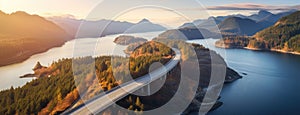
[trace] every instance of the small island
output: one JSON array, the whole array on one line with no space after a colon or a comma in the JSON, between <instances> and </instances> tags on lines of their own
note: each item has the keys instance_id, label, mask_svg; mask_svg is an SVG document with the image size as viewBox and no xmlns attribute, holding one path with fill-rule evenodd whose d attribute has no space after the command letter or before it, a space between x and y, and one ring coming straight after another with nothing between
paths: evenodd
<instances>
[{"instance_id":1,"label":"small island","mask_svg":"<svg viewBox=\"0 0 300 115\"><path fill-rule=\"evenodd\" d=\"M128 45L134 43L143 43L147 42L147 39L146 39L139 37L124 35L122 35L120 36L116 38L115 37L114 43L118 44L119 45Z\"/></svg>"}]
</instances>

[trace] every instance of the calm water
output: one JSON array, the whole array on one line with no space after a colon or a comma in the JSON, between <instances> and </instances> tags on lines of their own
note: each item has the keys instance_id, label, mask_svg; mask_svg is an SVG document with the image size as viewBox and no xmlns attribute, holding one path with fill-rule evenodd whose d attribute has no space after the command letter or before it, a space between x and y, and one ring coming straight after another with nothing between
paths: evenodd
<instances>
[{"instance_id":1,"label":"calm water","mask_svg":"<svg viewBox=\"0 0 300 115\"><path fill-rule=\"evenodd\" d=\"M62 47L53 48L46 52L39 54L34 55L25 61L21 63L5 66L0 67L0 90L8 89L12 86L16 87L25 85L26 83L27 82L32 80L34 78L19 78L19 76L29 73L33 73L32 69L38 61L40 61L42 65L47 66L51 64L52 62L62 58L67 58L87 56L113 55L125 55L123 51L126 47L127 46L123 46L117 45L112 41L119 35L111 35L109 36L108 36L96 39L97 38L91 38L77 39L70 41L66 42ZM138 37L142 37L149 40L163 32L150 32L148 33L144 33L130 34Z\"/></svg>"},{"instance_id":2,"label":"calm water","mask_svg":"<svg viewBox=\"0 0 300 115\"><path fill-rule=\"evenodd\" d=\"M300 56L294 55L269 52L254 51L238 49L220 49L213 46L215 40L211 39L206 40L197 40L189 41L202 44L218 52L223 56L230 67L241 73L243 72L249 74L233 83L225 85L221 94L221 101L224 102L223 106L214 111L209 113L211 115L243 115L247 114L251 115L255 114L295 114L299 113L300 107L298 104L300 104ZM114 38L120 35L113 35L97 39L93 38L80 39L67 42L64 46L52 49L44 53L38 54L21 63L0 67L0 90L6 89L12 86L21 86L33 79L31 78L20 79L19 76L28 73L32 73L32 69L38 60L44 65L48 66L52 62L62 58L74 57L74 44L76 47L76 56L82 56L91 55L88 49L96 49L92 56L99 55L104 55L116 53L123 56L123 49L126 47L117 46L113 42ZM162 32L150 32L152 33L133 34L133 35L150 39ZM92 44L98 43L96 47ZM117 47L117 49L113 48Z\"/></svg>"},{"instance_id":3,"label":"calm water","mask_svg":"<svg viewBox=\"0 0 300 115\"><path fill-rule=\"evenodd\" d=\"M230 84L225 85L222 91L220 100L225 103L221 107L214 111L209 113L209 115L275 115L300 114L300 56L295 55L272 52L252 51L248 50L236 49L223 49L215 48L213 44L215 40L211 39L207 40L195 40L190 42L201 43L210 48L220 53L225 59L229 66L239 72L243 72L249 75L242 75L245 77Z\"/></svg>"}]
</instances>

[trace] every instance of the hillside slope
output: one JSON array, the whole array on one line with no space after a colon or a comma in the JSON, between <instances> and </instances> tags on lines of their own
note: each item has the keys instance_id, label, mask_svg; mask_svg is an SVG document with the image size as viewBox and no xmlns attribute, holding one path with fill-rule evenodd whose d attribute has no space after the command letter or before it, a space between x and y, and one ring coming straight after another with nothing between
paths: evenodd
<instances>
[{"instance_id":1,"label":"hillside slope","mask_svg":"<svg viewBox=\"0 0 300 115\"><path fill-rule=\"evenodd\" d=\"M218 25L221 32L226 35L226 34L233 35L253 35L257 32L271 25L270 23L266 22L259 22L259 23L254 21L254 20L249 19L245 19L237 17L229 17L223 21Z\"/></svg>"},{"instance_id":2,"label":"hillside slope","mask_svg":"<svg viewBox=\"0 0 300 115\"><path fill-rule=\"evenodd\" d=\"M51 22L37 15L30 15L24 12L17 12L10 14L6 14L0 11L0 26L1 24L0 33L0 66L6 65L22 61L30 57L31 55L45 51L53 47L60 46L66 41L72 38L62 29L58 26Z\"/></svg>"},{"instance_id":3,"label":"hillside slope","mask_svg":"<svg viewBox=\"0 0 300 115\"><path fill-rule=\"evenodd\" d=\"M250 47L263 47L269 49L281 50L295 52L300 52L300 11L299 11L292 14L282 18L274 25L273 26L266 29L255 34L255 37L257 42L253 44L250 44ZM262 46L258 46L255 44L260 43L262 44Z\"/></svg>"}]
</instances>

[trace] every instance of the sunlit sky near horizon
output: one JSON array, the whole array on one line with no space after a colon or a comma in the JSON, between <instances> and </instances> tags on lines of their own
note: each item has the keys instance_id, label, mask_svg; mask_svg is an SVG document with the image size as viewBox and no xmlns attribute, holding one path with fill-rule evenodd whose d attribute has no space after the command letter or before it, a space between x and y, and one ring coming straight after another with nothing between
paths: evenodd
<instances>
[{"instance_id":1,"label":"sunlit sky near horizon","mask_svg":"<svg viewBox=\"0 0 300 115\"><path fill-rule=\"evenodd\" d=\"M45 17L58 16L75 16L75 18L80 19L98 20L101 19L110 19L122 21L137 22L145 17L155 23L164 24L168 26L176 26L180 25L185 22L197 19L206 18L210 16L218 16L234 14L240 14L249 15L255 13L261 9L266 9L275 12L281 10L287 10L293 8L299 8L300 2L299 0L0 0L0 10L7 13L10 13L18 11L24 11L30 14L37 14ZM140 7L133 8L137 6ZM202 10L207 9L209 10Z\"/></svg>"}]
</instances>

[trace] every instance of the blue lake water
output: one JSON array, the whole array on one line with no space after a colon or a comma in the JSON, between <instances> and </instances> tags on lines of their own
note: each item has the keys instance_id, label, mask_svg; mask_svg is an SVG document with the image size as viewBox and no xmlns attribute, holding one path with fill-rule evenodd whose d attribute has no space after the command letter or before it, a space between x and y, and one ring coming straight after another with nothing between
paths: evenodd
<instances>
[{"instance_id":1,"label":"blue lake water","mask_svg":"<svg viewBox=\"0 0 300 115\"><path fill-rule=\"evenodd\" d=\"M300 55L295 55L272 52L255 51L240 49L225 49L215 48L213 45L216 40L212 39L206 40L194 40L189 42L200 43L220 53L225 59L228 65L228 66L241 73L246 73L249 75L243 75L244 77L230 84L226 84L223 88L221 95L221 101L225 103L219 108L214 111L209 113L209 115L278 115L276 114L283 115L294 114L299 115L300 113Z\"/></svg>"}]
</instances>

